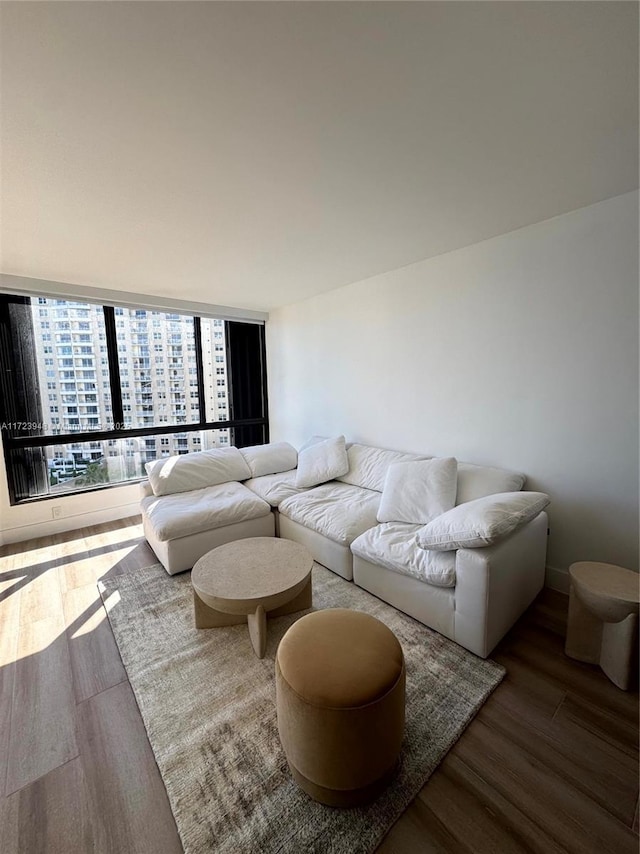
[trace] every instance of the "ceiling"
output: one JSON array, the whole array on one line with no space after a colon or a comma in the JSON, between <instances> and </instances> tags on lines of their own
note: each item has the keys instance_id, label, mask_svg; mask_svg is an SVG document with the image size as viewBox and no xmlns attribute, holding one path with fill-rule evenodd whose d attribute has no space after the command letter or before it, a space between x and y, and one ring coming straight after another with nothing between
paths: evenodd
<instances>
[{"instance_id":1,"label":"ceiling","mask_svg":"<svg viewBox=\"0 0 640 854\"><path fill-rule=\"evenodd\" d=\"M638 187L638 4L628 2L272 3L2 2L2 182L1 267L5 273L260 310L269 309L536 222Z\"/></svg>"}]
</instances>

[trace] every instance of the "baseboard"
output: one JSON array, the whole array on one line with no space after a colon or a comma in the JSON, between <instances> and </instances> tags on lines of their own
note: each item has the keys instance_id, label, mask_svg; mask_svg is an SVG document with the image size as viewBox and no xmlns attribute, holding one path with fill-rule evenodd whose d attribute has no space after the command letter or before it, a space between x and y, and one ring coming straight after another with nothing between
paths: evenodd
<instances>
[{"instance_id":1,"label":"baseboard","mask_svg":"<svg viewBox=\"0 0 640 854\"><path fill-rule=\"evenodd\" d=\"M568 570L549 566L547 564L545 575L545 586L562 593L569 594L569 575Z\"/></svg>"},{"instance_id":2,"label":"baseboard","mask_svg":"<svg viewBox=\"0 0 640 854\"><path fill-rule=\"evenodd\" d=\"M138 500L136 502L69 516L54 520L49 520L3 530L0 534L0 545L19 542L82 528L133 516L138 516L140 512L140 506Z\"/></svg>"}]
</instances>

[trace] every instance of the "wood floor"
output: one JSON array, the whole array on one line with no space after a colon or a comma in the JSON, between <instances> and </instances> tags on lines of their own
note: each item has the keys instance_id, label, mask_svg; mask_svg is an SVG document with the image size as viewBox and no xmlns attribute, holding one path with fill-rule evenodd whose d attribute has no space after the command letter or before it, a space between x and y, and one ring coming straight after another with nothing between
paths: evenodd
<instances>
[{"instance_id":1,"label":"wood floor","mask_svg":"<svg viewBox=\"0 0 640 854\"><path fill-rule=\"evenodd\" d=\"M164 788L96 586L98 578L128 572L156 562L136 518L7 547L0 551L0 764L0 851L5 854L174 854L182 850ZM638 695L618 691L597 668L572 661L562 654L567 597L547 590L499 646L493 657L507 667L507 676L380 847L380 854L467 852L471 854L525 852L621 853L638 851ZM292 839L290 854L303 854Z\"/></svg>"}]
</instances>

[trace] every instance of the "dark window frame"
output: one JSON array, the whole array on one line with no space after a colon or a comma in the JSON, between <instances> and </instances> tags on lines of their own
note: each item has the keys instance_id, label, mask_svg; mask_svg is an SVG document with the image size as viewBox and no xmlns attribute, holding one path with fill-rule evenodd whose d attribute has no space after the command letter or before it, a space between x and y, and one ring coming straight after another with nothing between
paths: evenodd
<instances>
[{"instance_id":1,"label":"dark window frame","mask_svg":"<svg viewBox=\"0 0 640 854\"><path fill-rule=\"evenodd\" d=\"M114 483L107 483L56 494L34 495L17 498L15 477L11 452L66 444L162 436L180 433L194 433L206 430L235 430L242 436L242 428L255 428L247 431L254 439L257 435L256 428L261 428L262 443L269 442L269 427L267 397L266 341L264 324L247 321L225 321L225 339L229 342L232 326L251 325L258 331L257 351L255 355L254 379L259 382L262 413L260 417L246 418L233 418L217 421L207 421L201 322L201 316L185 314L194 318L197 389L200 419L196 422L173 424L158 424L142 427L124 428L123 388L120 376L116 314L118 306L101 304L105 321L107 356L113 425L112 429L96 431L74 431L69 433L13 435L8 425L17 420L10 407L8 395L0 394L0 420L3 451L10 502L12 506L42 501L58 500L65 497L103 489L117 488L142 481L144 476ZM232 362L228 344L227 349L227 379L230 409L233 413L233 391ZM38 299L38 294L27 297L14 295L0 294L0 301L4 306L12 302L23 303ZM12 385L15 393L18 387L11 381L12 365L0 364L4 382ZM48 299L67 299L74 302L82 302L81 297L58 297L52 294ZM236 442L232 433L227 446L243 447L246 443ZM140 308L145 311L166 311L160 308Z\"/></svg>"}]
</instances>

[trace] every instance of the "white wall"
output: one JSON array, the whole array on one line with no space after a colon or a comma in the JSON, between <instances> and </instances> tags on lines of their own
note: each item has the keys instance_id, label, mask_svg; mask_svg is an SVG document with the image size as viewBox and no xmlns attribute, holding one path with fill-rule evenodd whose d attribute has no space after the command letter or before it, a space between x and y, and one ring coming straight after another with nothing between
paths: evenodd
<instances>
[{"instance_id":1,"label":"white wall","mask_svg":"<svg viewBox=\"0 0 640 854\"><path fill-rule=\"evenodd\" d=\"M548 564L562 571L578 559L602 560L638 568L638 193L629 193L481 243L365 280L272 312L267 327L271 437L300 443L313 433L342 434L351 440L517 469L528 474L528 489L547 491L551 495ZM552 571L549 583L560 587L567 578Z\"/></svg>"},{"instance_id":2,"label":"white wall","mask_svg":"<svg viewBox=\"0 0 640 854\"><path fill-rule=\"evenodd\" d=\"M5 466L3 459L0 463L0 545L76 529L137 514L139 510L139 489L137 484L129 485L68 496L57 496L53 499L12 506L9 503ZM52 515L52 507L60 507L62 512L61 518L53 520Z\"/></svg>"}]
</instances>

